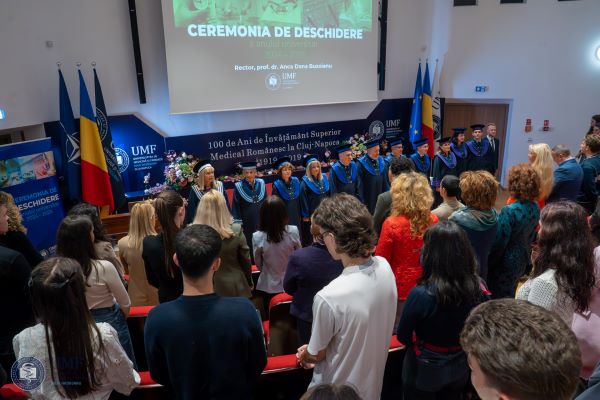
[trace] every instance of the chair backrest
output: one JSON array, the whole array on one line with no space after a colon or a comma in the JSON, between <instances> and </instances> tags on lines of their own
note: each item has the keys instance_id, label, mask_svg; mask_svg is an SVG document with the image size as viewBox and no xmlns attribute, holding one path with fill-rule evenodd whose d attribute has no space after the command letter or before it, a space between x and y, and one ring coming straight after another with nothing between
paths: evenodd
<instances>
[{"instance_id":1,"label":"chair backrest","mask_svg":"<svg viewBox=\"0 0 600 400\"><path fill-rule=\"evenodd\" d=\"M298 339L295 318L290 315L290 308L293 297L285 293L279 293L271 299L269 310L269 338L267 348L267 352L269 356L276 356L288 354L294 354L298 347Z\"/></svg>"},{"instance_id":2,"label":"chair backrest","mask_svg":"<svg viewBox=\"0 0 600 400\"><path fill-rule=\"evenodd\" d=\"M145 350L144 335L144 328L148 313L154 306L136 306L131 307L129 317L127 318L127 322L133 346L134 353L139 371L146 371L148 368Z\"/></svg>"}]
</instances>

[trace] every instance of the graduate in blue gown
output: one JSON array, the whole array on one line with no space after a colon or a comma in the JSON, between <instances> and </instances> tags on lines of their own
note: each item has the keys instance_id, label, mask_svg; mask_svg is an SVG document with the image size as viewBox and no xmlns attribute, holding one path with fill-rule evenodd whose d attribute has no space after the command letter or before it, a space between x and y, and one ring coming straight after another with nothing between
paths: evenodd
<instances>
[{"instance_id":1,"label":"graduate in blue gown","mask_svg":"<svg viewBox=\"0 0 600 400\"><path fill-rule=\"evenodd\" d=\"M378 195L390 189L387 175L385 172L385 162L382 156L379 155L379 139L374 139L365 143L368 152L358 160L358 174L361 181L361 190L359 196L367 207L370 213L373 215Z\"/></svg>"},{"instance_id":2,"label":"graduate in blue gown","mask_svg":"<svg viewBox=\"0 0 600 400\"><path fill-rule=\"evenodd\" d=\"M320 162L317 155L310 154L304 157L304 165L306 169L306 173L302 180L300 194L300 198L302 222L302 240L303 246L309 246L312 242L312 237L310 231L310 218L312 214L319 205L322 199L330 195L330 186L329 181L326 176L322 174Z\"/></svg>"},{"instance_id":3,"label":"graduate in blue gown","mask_svg":"<svg viewBox=\"0 0 600 400\"><path fill-rule=\"evenodd\" d=\"M232 215L236 221L241 221L243 231L250 249L252 249L252 236L254 232L258 230L260 209L267 195L265 183L263 179L257 178L256 162L245 162L241 163L244 179L235 183L232 204Z\"/></svg>"},{"instance_id":4,"label":"graduate in blue gown","mask_svg":"<svg viewBox=\"0 0 600 400\"><path fill-rule=\"evenodd\" d=\"M431 185L434 192L434 203L432 208L435 208L443 202L443 200L440 194L440 187L442 179L447 175L451 175L456 176L457 159L450 147L451 145L451 137L446 137L436 140L439 144L439 150L433 160L432 175L432 180Z\"/></svg>"},{"instance_id":5,"label":"graduate in blue gown","mask_svg":"<svg viewBox=\"0 0 600 400\"><path fill-rule=\"evenodd\" d=\"M456 176L459 177L461 173L467 170L468 154L468 150L465 143L465 134L466 128L453 128L453 133L451 146L451 150L457 159Z\"/></svg>"},{"instance_id":6,"label":"graduate in blue gown","mask_svg":"<svg viewBox=\"0 0 600 400\"><path fill-rule=\"evenodd\" d=\"M472 139L467 142L466 144L468 151L468 156L467 169L471 171L484 170L493 174L495 171L495 156L493 150L492 150L488 140L482 140L484 124L475 124L471 125L472 133Z\"/></svg>"},{"instance_id":7,"label":"graduate in blue gown","mask_svg":"<svg viewBox=\"0 0 600 400\"><path fill-rule=\"evenodd\" d=\"M301 185L300 180L292 175L294 168L289 157L281 157L273 165L273 169L276 170L279 177L273 184L272 189L272 195L275 195L281 198L284 202L286 206L288 214L288 225L294 225L301 231L300 197Z\"/></svg>"},{"instance_id":8,"label":"graduate in blue gown","mask_svg":"<svg viewBox=\"0 0 600 400\"><path fill-rule=\"evenodd\" d=\"M213 189L217 190L224 196L227 207L229 208L229 204L222 182L215 179L215 171L209 160L201 160L196 163L193 168L193 172L195 173L194 182L188 195L186 211L184 222L185 225L192 223L195 216L197 207L203 195L207 192Z\"/></svg>"},{"instance_id":9,"label":"graduate in blue gown","mask_svg":"<svg viewBox=\"0 0 600 400\"><path fill-rule=\"evenodd\" d=\"M404 138L400 135L390 137L388 141L388 145L391 151L385 158L384 156L386 176L388 174L389 166L393 158L407 157L403 154L404 146Z\"/></svg>"},{"instance_id":10,"label":"graduate in blue gown","mask_svg":"<svg viewBox=\"0 0 600 400\"><path fill-rule=\"evenodd\" d=\"M413 162L416 168L416 171L425 175L429 181L431 166L431 160L427 153L429 148L428 142L428 138L423 138L413 142L413 148L417 151L409 157Z\"/></svg>"},{"instance_id":11,"label":"graduate in blue gown","mask_svg":"<svg viewBox=\"0 0 600 400\"><path fill-rule=\"evenodd\" d=\"M328 177L330 185L330 191L331 195L338 193L347 193L356 197L360 200L361 182L358 176L358 168L356 164L352 159L351 143L338 145L335 150L338 154L338 161L334 163L329 172Z\"/></svg>"}]
</instances>

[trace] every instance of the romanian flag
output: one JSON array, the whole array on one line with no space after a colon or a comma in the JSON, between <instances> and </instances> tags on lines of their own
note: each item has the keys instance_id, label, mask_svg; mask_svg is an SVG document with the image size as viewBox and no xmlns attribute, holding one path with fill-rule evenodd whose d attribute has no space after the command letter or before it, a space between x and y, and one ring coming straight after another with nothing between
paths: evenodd
<instances>
[{"instance_id":1,"label":"romanian flag","mask_svg":"<svg viewBox=\"0 0 600 400\"><path fill-rule=\"evenodd\" d=\"M81 71L79 71L80 91L80 141L81 163L82 196L83 200L100 207L105 206L109 206L109 212L113 213L114 207L114 203L110 181L104 152L90 99Z\"/></svg>"},{"instance_id":2,"label":"romanian flag","mask_svg":"<svg viewBox=\"0 0 600 400\"><path fill-rule=\"evenodd\" d=\"M412 106L411 117L409 131L409 138L412 144L413 143L421 138L422 120L422 83L421 66L419 62L418 72L416 80L414 95Z\"/></svg>"},{"instance_id":3,"label":"romanian flag","mask_svg":"<svg viewBox=\"0 0 600 400\"><path fill-rule=\"evenodd\" d=\"M432 96L431 84L428 63L426 63L426 67L423 84L422 107L422 138L427 138L429 146L428 155L433 158L434 154L434 130L433 119Z\"/></svg>"}]
</instances>

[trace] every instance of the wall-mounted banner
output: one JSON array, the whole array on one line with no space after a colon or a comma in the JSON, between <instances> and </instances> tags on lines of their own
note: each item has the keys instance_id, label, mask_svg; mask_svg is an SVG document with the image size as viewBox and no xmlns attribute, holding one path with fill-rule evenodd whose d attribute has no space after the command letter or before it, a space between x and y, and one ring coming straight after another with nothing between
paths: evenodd
<instances>
[{"instance_id":1,"label":"wall-mounted banner","mask_svg":"<svg viewBox=\"0 0 600 400\"><path fill-rule=\"evenodd\" d=\"M23 217L23 223L28 230L27 235L37 249L45 257L54 255L56 248L55 243L56 231L64 215L58 184L56 168L50 138L0 146L0 185L2 190L12 194Z\"/></svg>"}]
</instances>

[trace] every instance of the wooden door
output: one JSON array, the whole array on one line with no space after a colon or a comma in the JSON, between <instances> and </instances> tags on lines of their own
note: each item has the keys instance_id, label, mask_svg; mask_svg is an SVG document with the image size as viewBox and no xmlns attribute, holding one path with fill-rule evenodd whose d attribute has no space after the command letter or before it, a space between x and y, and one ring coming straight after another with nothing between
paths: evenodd
<instances>
[{"instance_id":1,"label":"wooden door","mask_svg":"<svg viewBox=\"0 0 600 400\"><path fill-rule=\"evenodd\" d=\"M485 124L492 122L496 124L497 130L496 138L500 140L499 159L499 165L496 175L499 179L503 170L503 163L506 140L506 130L508 122L508 104L487 104L465 103L454 103L450 100L446 99L444 107L443 136L452 136L453 133L452 128L462 127L468 128L466 135L467 141L471 136L470 125L478 123Z\"/></svg>"}]
</instances>

